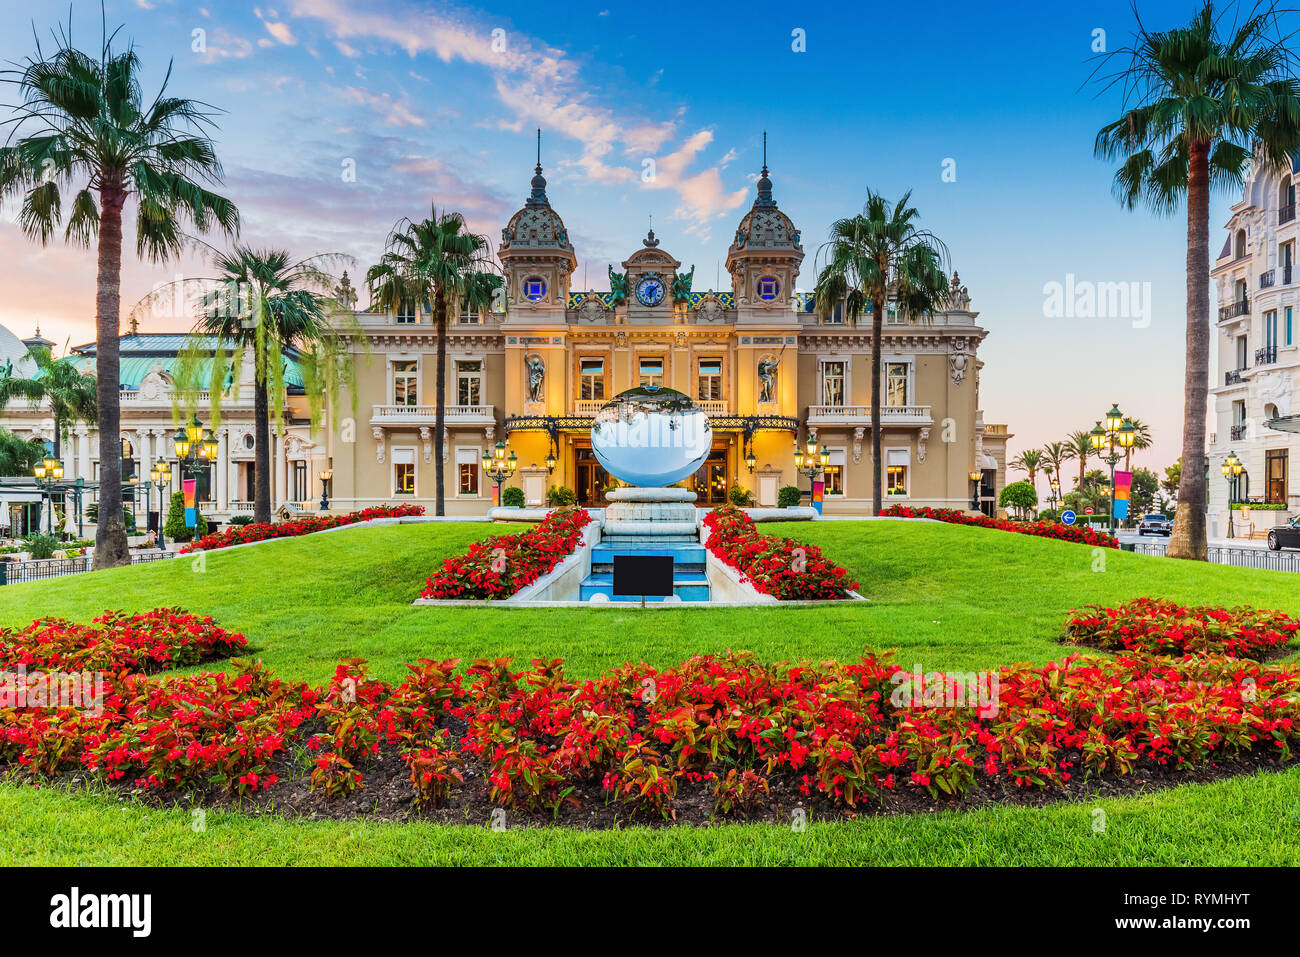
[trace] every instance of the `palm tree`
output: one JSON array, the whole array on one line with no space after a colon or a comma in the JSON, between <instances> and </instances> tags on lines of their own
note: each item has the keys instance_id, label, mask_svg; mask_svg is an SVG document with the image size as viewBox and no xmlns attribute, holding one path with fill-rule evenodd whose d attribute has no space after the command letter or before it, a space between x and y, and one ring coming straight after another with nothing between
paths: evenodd
<instances>
[{"instance_id":1,"label":"palm tree","mask_svg":"<svg viewBox=\"0 0 1300 957\"><path fill-rule=\"evenodd\" d=\"M1131 471L1132 454L1136 451L1141 451L1150 448L1153 443L1150 425L1135 417L1130 417L1129 420L1135 431L1132 445L1125 449L1125 471Z\"/></svg>"},{"instance_id":2,"label":"palm tree","mask_svg":"<svg viewBox=\"0 0 1300 957\"><path fill-rule=\"evenodd\" d=\"M97 525L94 561L96 569L129 563L121 497L121 457L113 452L120 429L119 388L120 288L124 205L133 195L137 201L136 235L138 256L159 263L181 251L183 221L189 220L201 233L216 225L230 234L238 229L238 211L228 200L198 185L201 179L219 180L222 171L207 133L213 127L211 110L196 101L164 95L171 68L151 103L142 98L140 61L131 45L119 53L113 50L114 35L104 35L97 57L72 47L69 29L55 36L55 48L47 57L38 42L36 54L0 77L18 88L21 101L13 107L9 145L0 149L0 196L22 195L21 226L29 237L47 245L62 222L64 193L74 190L63 239L85 248L98 237L96 320L97 420L101 441L99 504L104 520Z\"/></svg>"},{"instance_id":3,"label":"palm tree","mask_svg":"<svg viewBox=\"0 0 1300 957\"><path fill-rule=\"evenodd\" d=\"M1066 442L1067 458L1077 460L1079 464L1079 480L1076 489L1081 489L1084 479L1088 458L1096 454L1091 441L1091 434L1089 430L1077 430L1068 434Z\"/></svg>"},{"instance_id":4,"label":"palm tree","mask_svg":"<svg viewBox=\"0 0 1300 957\"><path fill-rule=\"evenodd\" d=\"M396 223L387 240L386 249L379 262L368 270L366 277L373 306L386 311L395 311L410 303L431 303L436 333L436 400L434 433L435 511L438 516L445 514L443 449L445 417L446 360L446 331L448 310L455 306L474 309L489 305L502 280L495 274L487 238L469 231L460 213L438 211L433 205L429 217L417 222L405 218Z\"/></svg>"},{"instance_id":5,"label":"palm tree","mask_svg":"<svg viewBox=\"0 0 1300 957\"><path fill-rule=\"evenodd\" d=\"M850 322L856 325L858 316L867 308L872 314L872 430L873 514L878 514L882 507L881 390L882 341L884 314L890 302L894 303L901 318L911 321L942 308L947 303L949 291L946 269L948 254L946 247L933 233L917 228L918 210L909 206L910 191L892 208L883 197L869 190L863 213L834 222L827 241L818 251L817 260L826 254L826 264L818 273L815 292L817 309L830 313L843 299Z\"/></svg>"},{"instance_id":6,"label":"palm tree","mask_svg":"<svg viewBox=\"0 0 1300 957\"><path fill-rule=\"evenodd\" d=\"M197 302L198 320L177 368L182 391L193 395L205 388L210 396L213 426L219 425L223 377L242 362L244 352L251 352L254 362L254 522L271 521L271 425L280 433L283 407L285 351L295 351L314 373L306 376L305 390L312 407L312 428L316 427L326 394L337 403L339 383L352 377L352 366L344 360L348 346L335 327L344 313L332 296L335 279L323 266L346 257L324 254L296 260L283 249L255 249L237 242L229 252L212 252L219 278L202 282L208 287ZM166 297L166 286L152 295Z\"/></svg>"},{"instance_id":7,"label":"palm tree","mask_svg":"<svg viewBox=\"0 0 1300 957\"><path fill-rule=\"evenodd\" d=\"M1186 355L1182 459L1190 463L1204 463L1209 357L1209 200L1211 187L1238 188L1253 154L1266 166L1288 169L1300 146L1300 87L1291 70L1290 36L1281 33L1278 11L1271 3L1255 5L1244 18L1231 23L1207 1L1187 26L1152 33L1139 21L1131 45L1103 56L1103 64L1117 62L1118 68L1102 78L1106 88L1121 87L1123 115L1097 132L1094 151L1099 157L1121 161L1114 180L1115 195L1131 209L1142 203L1158 213L1173 214L1187 199L1186 307ZM1206 499L1205 468L1195 466L1182 470L1178 499L1188 507L1178 509L1166 554L1173 558L1208 559L1204 507Z\"/></svg>"},{"instance_id":8,"label":"palm tree","mask_svg":"<svg viewBox=\"0 0 1300 957\"><path fill-rule=\"evenodd\" d=\"M1073 456L1071 452L1063 442L1052 442L1046 444L1042 450L1042 462L1049 475L1049 481L1053 473L1058 486L1061 482L1061 472L1063 464Z\"/></svg>"},{"instance_id":9,"label":"palm tree","mask_svg":"<svg viewBox=\"0 0 1300 957\"><path fill-rule=\"evenodd\" d=\"M69 356L55 360L47 347L39 346L29 350L28 355L37 369L30 377L14 376L12 366L6 366L0 378L0 411L13 399L26 399L32 406L48 401L55 424L53 455L56 459L62 458L62 442L69 429L77 422L96 420L96 377L81 372Z\"/></svg>"},{"instance_id":10,"label":"palm tree","mask_svg":"<svg viewBox=\"0 0 1300 957\"><path fill-rule=\"evenodd\" d=\"M34 466L45 456L45 447L43 442L37 439L25 440L0 427L0 476L22 476L31 477Z\"/></svg>"},{"instance_id":11,"label":"palm tree","mask_svg":"<svg viewBox=\"0 0 1300 957\"><path fill-rule=\"evenodd\" d=\"M1038 471L1043 465L1043 455L1040 449L1028 449L1023 451L1010 463L1010 467L1027 472L1029 483L1036 487L1036 476Z\"/></svg>"}]
</instances>

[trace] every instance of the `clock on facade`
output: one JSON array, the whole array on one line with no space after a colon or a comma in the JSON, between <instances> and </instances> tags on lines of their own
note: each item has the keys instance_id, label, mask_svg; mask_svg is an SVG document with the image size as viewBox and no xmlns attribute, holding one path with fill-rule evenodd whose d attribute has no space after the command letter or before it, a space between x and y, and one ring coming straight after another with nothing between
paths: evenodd
<instances>
[{"instance_id":1,"label":"clock on facade","mask_svg":"<svg viewBox=\"0 0 1300 957\"><path fill-rule=\"evenodd\" d=\"M640 303L646 306L655 306L661 303L665 296L665 286L663 280L654 274L643 277L636 285L635 292L636 297Z\"/></svg>"}]
</instances>

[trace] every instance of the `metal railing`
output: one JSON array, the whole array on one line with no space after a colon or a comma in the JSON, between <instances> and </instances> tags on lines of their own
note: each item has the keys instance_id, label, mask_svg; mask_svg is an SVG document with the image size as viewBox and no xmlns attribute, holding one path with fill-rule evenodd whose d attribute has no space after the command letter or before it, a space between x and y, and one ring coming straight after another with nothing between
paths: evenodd
<instances>
[{"instance_id":1,"label":"metal railing","mask_svg":"<svg viewBox=\"0 0 1300 957\"><path fill-rule=\"evenodd\" d=\"M1230 426L1230 436L1233 441L1237 441L1245 439L1247 435L1247 426L1243 424Z\"/></svg>"},{"instance_id":2,"label":"metal railing","mask_svg":"<svg viewBox=\"0 0 1300 957\"><path fill-rule=\"evenodd\" d=\"M1266 346L1256 350L1255 357L1255 364L1260 365L1274 363L1277 361L1277 346Z\"/></svg>"},{"instance_id":3,"label":"metal railing","mask_svg":"<svg viewBox=\"0 0 1300 957\"><path fill-rule=\"evenodd\" d=\"M1240 369L1231 370L1225 371L1225 386L1229 386L1243 383L1244 380L1241 372L1246 371L1245 367Z\"/></svg>"},{"instance_id":4,"label":"metal railing","mask_svg":"<svg viewBox=\"0 0 1300 957\"><path fill-rule=\"evenodd\" d=\"M1279 208L1278 217L1278 225L1287 223L1295 219L1296 213L1296 203L1290 203Z\"/></svg>"},{"instance_id":5,"label":"metal railing","mask_svg":"<svg viewBox=\"0 0 1300 957\"><path fill-rule=\"evenodd\" d=\"M39 559L17 562L0 562L0 585L14 584L47 579L88 572L93 570L93 556L88 554L79 557L60 559ZM171 558L171 553L160 551L151 552L133 552L130 556L130 564L135 565Z\"/></svg>"},{"instance_id":6,"label":"metal railing","mask_svg":"<svg viewBox=\"0 0 1300 957\"><path fill-rule=\"evenodd\" d=\"M1244 298L1225 306L1221 307L1219 311L1219 317L1221 321L1249 314L1250 309L1249 298Z\"/></svg>"},{"instance_id":7,"label":"metal railing","mask_svg":"<svg viewBox=\"0 0 1300 957\"><path fill-rule=\"evenodd\" d=\"M1270 269L1263 273L1259 277L1259 287L1262 289L1274 286L1276 277L1275 270Z\"/></svg>"},{"instance_id":8,"label":"metal railing","mask_svg":"<svg viewBox=\"0 0 1300 957\"><path fill-rule=\"evenodd\" d=\"M1270 551L1264 548L1257 548L1211 545L1208 550L1208 561L1214 564L1270 570L1300 572L1300 551ZM1163 542L1141 542L1132 544L1131 549L1134 553L1163 557L1168 546Z\"/></svg>"}]
</instances>

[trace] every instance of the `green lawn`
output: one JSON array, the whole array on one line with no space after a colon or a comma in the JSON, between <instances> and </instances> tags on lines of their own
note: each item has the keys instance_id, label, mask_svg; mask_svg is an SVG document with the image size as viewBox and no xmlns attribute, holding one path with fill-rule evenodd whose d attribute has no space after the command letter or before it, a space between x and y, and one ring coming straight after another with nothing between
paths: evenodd
<instances>
[{"instance_id":1,"label":"green lawn","mask_svg":"<svg viewBox=\"0 0 1300 957\"><path fill-rule=\"evenodd\" d=\"M672 610L448 608L411 606L427 573L441 558L490 533L487 525L452 523L346 530L175 561L0 588L0 625L18 625L48 613L86 620L108 608L142 610L168 603L210 615L247 635L256 654L285 677L321 683L341 657L368 657L377 676L400 680L405 662L421 657L565 657L572 676L588 676L631 658L670 665L698 652L745 648L767 659L855 657L864 646L899 649L899 662L932 670L975 670L1021 661L1043 663L1063 653L1055 639L1068 608L1155 593L1189 603L1254 604L1300 614L1300 580L1289 574L1183 563L974 528L902 522L825 522L764 527L818 544L850 570L872 602L831 606ZM191 831L189 810L164 811L47 789L0 787L0 862L99 863L657 862L1074 863L1298 863L1300 848L1285 838L1300 822L1300 768L1289 772L1098 803L1109 819L1104 837L1093 833L1092 803L1038 809L1008 808L812 825L803 834L766 825L579 833L521 828L497 834L478 828L270 820L210 812L204 833Z\"/></svg>"}]
</instances>

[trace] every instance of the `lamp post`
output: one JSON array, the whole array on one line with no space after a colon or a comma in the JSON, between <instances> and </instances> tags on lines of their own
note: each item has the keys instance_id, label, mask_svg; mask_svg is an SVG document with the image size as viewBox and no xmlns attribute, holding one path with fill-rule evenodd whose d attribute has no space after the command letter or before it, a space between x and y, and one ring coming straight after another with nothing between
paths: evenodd
<instances>
[{"instance_id":1,"label":"lamp post","mask_svg":"<svg viewBox=\"0 0 1300 957\"><path fill-rule=\"evenodd\" d=\"M1235 453L1230 451L1222 466L1221 470L1228 482L1228 516L1229 520L1228 539L1234 538L1233 515L1233 506L1236 502L1239 476L1245 467Z\"/></svg>"},{"instance_id":2,"label":"lamp post","mask_svg":"<svg viewBox=\"0 0 1300 957\"><path fill-rule=\"evenodd\" d=\"M967 474L972 486L971 501L971 511L980 511L979 492L979 484L981 477L981 471L973 467Z\"/></svg>"},{"instance_id":3,"label":"lamp post","mask_svg":"<svg viewBox=\"0 0 1300 957\"><path fill-rule=\"evenodd\" d=\"M165 542L163 512L164 490L170 483L172 476L170 465L164 458L159 457L149 471L149 483L146 487L146 506L147 514L146 525L148 521L148 515L151 514L150 487L158 489L160 503L159 518L157 529L157 546L165 549Z\"/></svg>"},{"instance_id":4,"label":"lamp post","mask_svg":"<svg viewBox=\"0 0 1300 957\"><path fill-rule=\"evenodd\" d=\"M829 463L829 455L827 449L823 446L819 451L816 439L810 436L804 449L800 449L796 441L794 448L794 461L796 472L809 478L810 482L810 503L812 500L812 484L818 476Z\"/></svg>"},{"instance_id":5,"label":"lamp post","mask_svg":"<svg viewBox=\"0 0 1300 957\"><path fill-rule=\"evenodd\" d=\"M1051 494L1052 506L1052 510L1056 511L1056 504L1060 490L1060 480L1054 477L1049 480L1049 486Z\"/></svg>"},{"instance_id":6,"label":"lamp post","mask_svg":"<svg viewBox=\"0 0 1300 957\"><path fill-rule=\"evenodd\" d=\"M517 457L512 449L506 456L507 449L504 442L499 440L491 451L484 451L481 458L481 465L486 475L495 482L497 491L496 500L498 506L502 505L502 486L505 480L514 474L517 467Z\"/></svg>"},{"instance_id":7,"label":"lamp post","mask_svg":"<svg viewBox=\"0 0 1300 957\"><path fill-rule=\"evenodd\" d=\"M1105 416L1105 426L1100 420L1089 434L1092 447L1109 465L1110 481L1109 531L1113 536L1115 529L1114 503L1115 499L1115 466L1123 454L1122 450L1132 447L1137 431L1130 419L1125 417L1114 403L1111 410Z\"/></svg>"},{"instance_id":8,"label":"lamp post","mask_svg":"<svg viewBox=\"0 0 1300 957\"><path fill-rule=\"evenodd\" d=\"M327 483L331 481L332 477L332 469L327 468L320 473L320 477L322 488L322 494L320 504L320 509L325 512L329 507Z\"/></svg>"},{"instance_id":9,"label":"lamp post","mask_svg":"<svg viewBox=\"0 0 1300 957\"><path fill-rule=\"evenodd\" d=\"M196 413L190 425L178 430L173 437L174 449L179 465L185 468L193 477L204 472L210 463L216 459L219 452L219 443L210 430L205 430Z\"/></svg>"},{"instance_id":10,"label":"lamp post","mask_svg":"<svg viewBox=\"0 0 1300 957\"><path fill-rule=\"evenodd\" d=\"M64 469L62 463L52 456L47 456L33 467L33 474L43 499L48 498L48 515L50 530L54 534L53 493L54 486L63 479Z\"/></svg>"}]
</instances>

